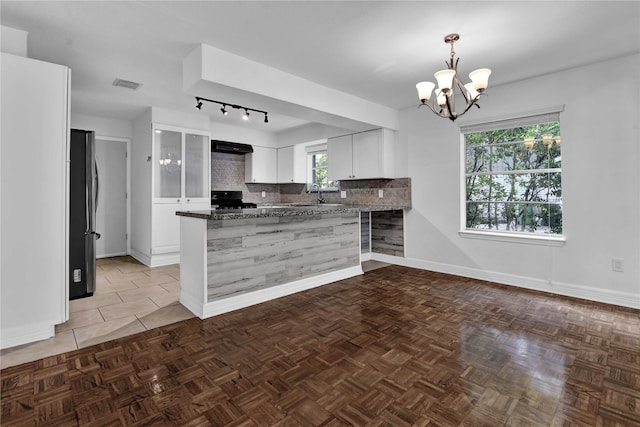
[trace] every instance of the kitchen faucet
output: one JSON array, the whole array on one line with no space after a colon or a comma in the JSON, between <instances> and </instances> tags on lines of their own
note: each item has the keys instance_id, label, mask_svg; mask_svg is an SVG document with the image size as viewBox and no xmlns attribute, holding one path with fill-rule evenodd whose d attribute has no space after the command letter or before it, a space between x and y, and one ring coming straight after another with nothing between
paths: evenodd
<instances>
[{"instance_id":1,"label":"kitchen faucet","mask_svg":"<svg viewBox=\"0 0 640 427\"><path fill-rule=\"evenodd\" d=\"M315 183L311 185L310 191L311 193L314 189L314 186L317 191L317 204L325 203L325 200L323 196L322 195L320 186L317 184Z\"/></svg>"}]
</instances>

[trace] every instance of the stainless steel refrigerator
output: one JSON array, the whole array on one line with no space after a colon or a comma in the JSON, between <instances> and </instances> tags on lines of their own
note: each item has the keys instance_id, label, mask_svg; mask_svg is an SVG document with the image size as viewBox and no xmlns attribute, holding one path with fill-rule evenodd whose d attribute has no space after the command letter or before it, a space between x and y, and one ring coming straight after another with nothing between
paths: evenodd
<instances>
[{"instance_id":1,"label":"stainless steel refrigerator","mask_svg":"<svg viewBox=\"0 0 640 427\"><path fill-rule=\"evenodd\" d=\"M95 159L95 136L93 131L72 129L70 141L69 208L69 298L73 299L92 296L96 288L96 262L95 241L101 237L95 230L95 218L98 198L99 184L98 168Z\"/></svg>"}]
</instances>

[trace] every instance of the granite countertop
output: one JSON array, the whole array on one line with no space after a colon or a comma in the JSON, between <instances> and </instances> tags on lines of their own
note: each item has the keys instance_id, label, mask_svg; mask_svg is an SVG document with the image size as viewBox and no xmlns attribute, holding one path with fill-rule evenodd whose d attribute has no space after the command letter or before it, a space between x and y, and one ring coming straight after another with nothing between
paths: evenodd
<instances>
[{"instance_id":1,"label":"granite countertop","mask_svg":"<svg viewBox=\"0 0 640 427\"><path fill-rule=\"evenodd\" d=\"M322 214L335 214L351 212L372 211L402 210L410 206L358 205L336 204L303 205L301 204L272 204L268 205L260 205L256 208L213 210L183 211L178 211L175 215L210 220L221 220L242 219L266 217L300 216Z\"/></svg>"}]
</instances>

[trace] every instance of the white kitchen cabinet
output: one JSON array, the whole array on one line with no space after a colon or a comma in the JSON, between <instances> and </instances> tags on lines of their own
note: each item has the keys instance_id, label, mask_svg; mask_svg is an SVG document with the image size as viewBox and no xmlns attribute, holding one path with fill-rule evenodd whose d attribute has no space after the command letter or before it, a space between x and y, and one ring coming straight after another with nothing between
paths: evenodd
<instances>
[{"instance_id":1,"label":"white kitchen cabinet","mask_svg":"<svg viewBox=\"0 0 640 427\"><path fill-rule=\"evenodd\" d=\"M160 254L175 253L180 251L180 222L175 213L180 210L199 210L196 208L210 209L210 135L196 131L159 125L154 125L154 139L152 159L154 196L152 214L152 228L151 255Z\"/></svg>"},{"instance_id":2,"label":"white kitchen cabinet","mask_svg":"<svg viewBox=\"0 0 640 427\"><path fill-rule=\"evenodd\" d=\"M293 146L277 148L277 183L307 183L306 168L306 152L303 146Z\"/></svg>"},{"instance_id":3,"label":"white kitchen cabinet","mask_svg":"<svg viewBox=\"0 0 640 427\"><path fill-rule=\"evenodd\" d=\"M0 74L2 91L1 128L0 205L1 209L0 292L0 348L7 348L52 337L55 333L55 325L68 321L68 214L67 183L69 155L69 86L70 71L67 67L2 52L0 56Z\"/></svg>"},{"instance_id":4,"label":"white kitchen cabinet","mask_svg":"<svg viewBox=\"0 0 640 427\"><path fill-rule=\"evenodd\" d=\"M211 152L209 131L204 129L209 125L206 117L201 122L202 129L176 125L174 123L198 124L197 119L163 110L152 109L134 121L134 142L132 146L132 198L131 255L148 266L155 266L176 263L180 260L180 223L175 211L210 209ZM166 122L172 120L172 124L157 123L156 119Z\"/></svg>"},{"instance_id":5,"label":"white kitchen cabinet","mask_svg":"<svg viewBox=\"0 0 640 427\"><path fill-rule=\"evenodd\" d=\"M333 181L352 179L394 178L393 168L394 158L393 151L394 135L393 131L386 129L376 129L370 131L362 132L329 139L327 144L328 150L328 179Z\"/></svg>"},{"instance_id":6,"label":"white kitchen cabinet","mask_svg":"<svg viewBox=\"0 0 640 427\"><path fill-rule=\"evenodd\" d=\"M253 152L245 155L245 183L277 183L277 150L274 148L255 146L253 146Z\"/></svg>"}]
</instances>

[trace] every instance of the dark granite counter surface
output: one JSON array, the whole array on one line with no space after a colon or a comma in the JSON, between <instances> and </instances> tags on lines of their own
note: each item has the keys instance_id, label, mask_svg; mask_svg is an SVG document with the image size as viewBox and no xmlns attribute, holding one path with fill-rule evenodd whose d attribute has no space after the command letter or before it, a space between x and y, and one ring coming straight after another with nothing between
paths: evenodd
<instances>
[{"instance_id":1,"label":"dark granite counter surface","mask_svg":"<svg viewBox=\"0 0 640 427\"><path fill-rule=\"evenodd\" d=\"M260 205L256 208L234 209L219 209L191 211L178 211L175 215L210 220L223 220L242 219L266 217L301 216L323 214L336 214L350 212L385 211L406 209L410 206L360 205L334 204L270 204L266 205Z\"/></svg>"}]
</instances>

